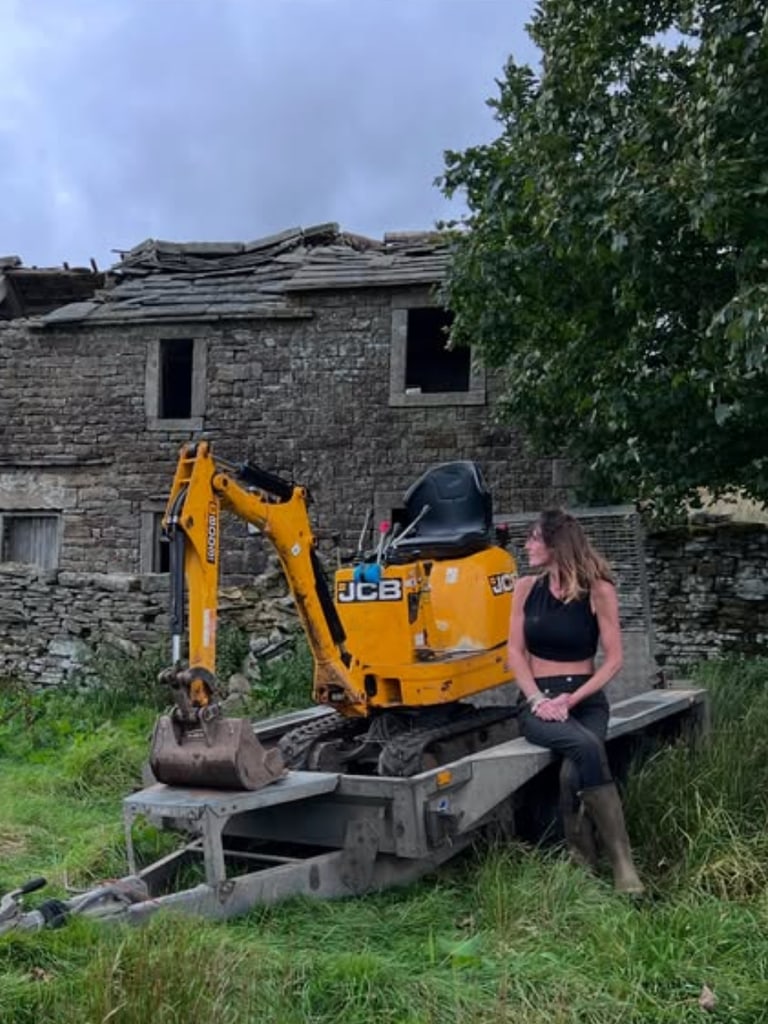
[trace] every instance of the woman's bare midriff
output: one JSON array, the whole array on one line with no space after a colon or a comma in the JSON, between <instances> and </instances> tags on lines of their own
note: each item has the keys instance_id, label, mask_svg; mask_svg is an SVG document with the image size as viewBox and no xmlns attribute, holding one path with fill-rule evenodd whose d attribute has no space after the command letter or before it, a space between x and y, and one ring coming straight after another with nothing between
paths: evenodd
<instances>
[{"instance_id":1,"label":"woman's bare midriff","mask_svg":"<svg viewBox=\"0 0 768 1024\"><path fill-rule=\"evenodd\" d=\"M594 662L590 659L571 662L557 662L537 657L529 654L529 661L532 673L535 679L566 675L591 675L594 671Z\"/></svg>"}]
</instances>

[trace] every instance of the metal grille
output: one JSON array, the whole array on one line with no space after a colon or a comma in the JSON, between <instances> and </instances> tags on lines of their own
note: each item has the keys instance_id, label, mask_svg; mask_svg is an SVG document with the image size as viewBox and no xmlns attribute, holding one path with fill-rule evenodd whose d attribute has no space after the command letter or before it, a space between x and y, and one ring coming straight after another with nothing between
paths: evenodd
<instances>
[{"instance_id":1,"label":"metal grille","mask_svg":"<svg viewBox=\"0 0 768 1024\"><path fill-rule=\"evenodd\" d=\"M608 559L615 574L620 606L622 628L651 630L651 621L647 577L645 572L643 531L641 518L631 505L567 510L579 520L591 542ZM524 549L525 540L529 529L537 517L528 513L494 517L497 524L506 523L509 527L512 550L521 576L530 573Z\"/></svg>"},{"instance_id":2,"label":"metal grille","mask_svg":"<svg viewBox=\"0 0 768 1024\"><path fill-rule=\"evenodd\" d=\"M644 532L641 518L633 506L608 506L567 510L579 520L592 543L609 561L616 577L624 653L624 668L608 686L607 695L613 703L654 684L657 671L655 656L648 584L644 556ZM529 529L537 517L529 512L495 516L497 525L508 524L510 539L510 548L517 562L520 575L532 572L527 563L524 544Z\"/></svg>"}]
</instances>

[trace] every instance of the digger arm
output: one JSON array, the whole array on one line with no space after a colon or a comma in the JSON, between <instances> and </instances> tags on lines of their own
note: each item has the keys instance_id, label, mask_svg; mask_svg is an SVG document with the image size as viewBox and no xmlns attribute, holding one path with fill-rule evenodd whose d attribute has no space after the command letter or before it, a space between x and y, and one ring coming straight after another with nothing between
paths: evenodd
<instances>
[{"instance_id":1,"label":"digger arm","mask_svg":"<svg viewBox=\"0 0 768 1024\"><path fill-rule=\"evenodd\" d=\"M217 603L219 576L220 513L224 509L257 527L275 546L315 661L315 700L340 705L359 704L361 700L346 668L349 657L344 650L344 631L324 579L315 550L315 542L308 516L306 490L255 467L226 468L216 463L206 442L185 446L180 455L163 522L171 543L171 602L172 654L175 665L179 665L184 622L184 588L188 594L189 638L189 668L180 674L190 710L208 706L215 694Z\"/></svg>"}]
</instances>

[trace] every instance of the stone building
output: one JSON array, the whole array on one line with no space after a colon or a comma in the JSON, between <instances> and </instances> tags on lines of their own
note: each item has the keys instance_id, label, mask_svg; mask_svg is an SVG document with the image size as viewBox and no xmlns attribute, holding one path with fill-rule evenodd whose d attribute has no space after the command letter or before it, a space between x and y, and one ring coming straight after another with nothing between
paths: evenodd
<instances>
[{"instance_id":1,"label":"stone building","mask_svg":"<svg viewBox=\"0 0 768 1024\"><path fill-rule=\"evenodd\" d=\"M499 383L468 350L445 349L448 315L434 299L448 253L439 234L392 233L380 241L349 234L330 223L242 244L176 244L148 241L127 252L100 289L34 318L20 316L0 324L0 561L32 562L52 570L141 574L166 568L159 521L180 445L189 439L210 438L218 454L234 462L248 460L310 486L316 528L326 544L335 532L349 548L370 505L383 517L410 482L432 463L466 457L480 462L501 513L533 509L566 496L558 480L559 460L527 457L515 432L493 422ZM264 558L243 527L232 525L226 547L228 575L253 572Z\"/></svg>"}]
</instances>

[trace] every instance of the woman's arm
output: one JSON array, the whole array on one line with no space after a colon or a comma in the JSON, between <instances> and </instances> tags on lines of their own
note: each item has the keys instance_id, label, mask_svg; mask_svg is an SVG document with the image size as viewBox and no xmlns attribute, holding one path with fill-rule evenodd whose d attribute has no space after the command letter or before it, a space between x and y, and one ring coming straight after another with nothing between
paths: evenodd
<instances>
[{"instance_id":1,"label":"woman's arm","mask_svg":"<svg viewBox=\"0 0 768 1024\"><path fill-rule=\"evenodd\" d=\"M507 650L507 662L514 675L517 686L528 700L542 696L535 681L530 665L524 637L524 605L535 581L535 576L518 577L513 595Z\"/></svg>"},{"instance_id":2,"label":"woman's arm","mask_svg":"<svg viewBox=\"0 0 768 1024\"><path fill-rule=\"evenodd\" d=\"M623 661L622 641L620 627L618 599L615 586L604 579L594 582L591 591L592 604L598 621L600 640L604 656L603 662L588 681L567 697L567 703L569 708L602 689L621 669Z\"/></svg>"}]
</instances>

